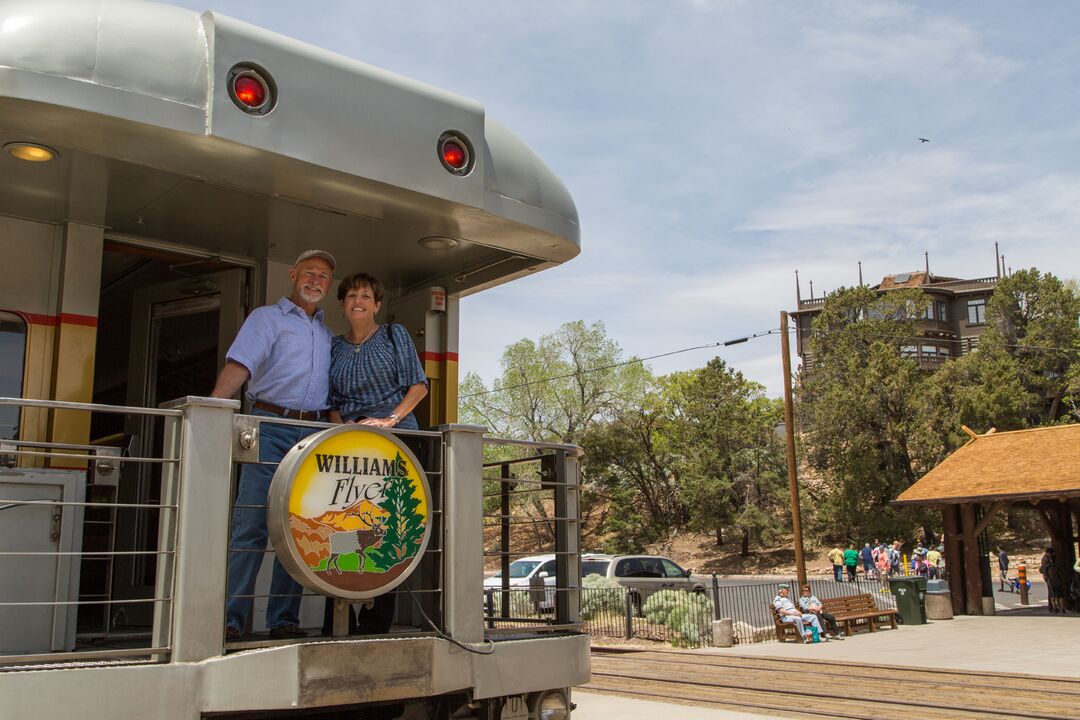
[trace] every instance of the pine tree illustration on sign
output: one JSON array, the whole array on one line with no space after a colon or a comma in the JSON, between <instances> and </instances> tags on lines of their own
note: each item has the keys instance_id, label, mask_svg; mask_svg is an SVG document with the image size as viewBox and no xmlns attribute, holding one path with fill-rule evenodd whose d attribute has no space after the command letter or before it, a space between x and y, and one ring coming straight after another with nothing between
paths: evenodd
<instances>
[{"instance_id":1,"label":"pine tree illustration on sign","mask_svg":"<svg viewBox=\"0 0 1080 720\"><path fill-rule=\"evenodd\" d=\"M420 502L414 495L414 484L407 477L389 476L385 478L384 499L378 506L388 512L386 534L378 547L369 551L368 557L374 565L384 572L389 570L399 563L411 559L416 553L423 539L426 524L424 515L416 511ZM402 461L401 455L398 454L396 461ZM399 468L405 465L395 463Z\"/></svg>"}]
</instances>

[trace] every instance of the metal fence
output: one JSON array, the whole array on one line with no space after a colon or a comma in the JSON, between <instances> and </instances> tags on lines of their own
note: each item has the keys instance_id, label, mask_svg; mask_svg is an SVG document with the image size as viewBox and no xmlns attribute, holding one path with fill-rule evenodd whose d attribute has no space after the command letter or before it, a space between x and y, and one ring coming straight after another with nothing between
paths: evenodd
<instances>
[{"instance_id":1,"label":"metal fence","mask_svg":"<svg viewBox=\"0 0 1080 720\"><path fill-rule=\"evenodd\" d=\"M775 628L770 608L780 582L786 582L792 587L792 598L796 601L800 591L796 580L732 585L723 585L718 576L713 576L704 594L681 590L664 590L646 595L640 605L634 599L648 590L641 588L581 588L581 613L586 631L592 636L662 642L682 647L706 647L712 645L711 622L724 618L732 619L736 644L747 644L776 641ZM854 582L837 583L831 580L809 580L812 594L821 599L868 593L880 609L896 609L895 598L878 580L859 578Z\"/></svg>"}]
</instances>

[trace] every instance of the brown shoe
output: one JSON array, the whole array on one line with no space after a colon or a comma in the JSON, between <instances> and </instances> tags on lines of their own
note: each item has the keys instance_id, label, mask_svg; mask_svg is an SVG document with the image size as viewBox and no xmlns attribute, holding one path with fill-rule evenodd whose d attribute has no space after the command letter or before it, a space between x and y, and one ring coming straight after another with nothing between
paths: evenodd
<instances>
[{"instance_id":1,"label":"brown shoe","mask_svg":"<svg viewBox=\"0 0 1080 720\"><path fill-rule=\"evenodd\" d=\"M272 639L295 639L308 637L308 632L302 629L298 626L294 624L287 624L287 625L271 628L268 635Z\"/></svg>"},{"instance_id":2,"label":"brown shoe","mask_svg":"<svg viewBox=\"0 0 1080 720\"><path fill-rule=\"evenodd\" d=\"M242 634L240 630L234 627L230 626L226 626L225 633L225 640L228 642L232 642L241 640Z\"/></svg>"}]
</instances>

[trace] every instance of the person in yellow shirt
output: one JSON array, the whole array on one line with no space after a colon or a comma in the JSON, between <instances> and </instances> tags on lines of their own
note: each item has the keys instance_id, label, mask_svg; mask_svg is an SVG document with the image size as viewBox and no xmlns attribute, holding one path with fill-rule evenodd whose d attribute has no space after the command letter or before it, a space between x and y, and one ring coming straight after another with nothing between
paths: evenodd
<instances>
[{"instance_id":1,"label":"person in yellow shirt","mask_svg":"<svg viewBox=\"0 0 1080 720\"><path fill-rule=\"evenodd\" d=\"M832 549L828 554L828 556L832 564L834 573L834 580L837 582L842 582L843 575L844 555L843 550L837 546Z\"/></svg>"},{"instance_id":2,"label":"person in yellow shirt","mask_svg":"<svg viewBox=\"0 0 1080 720\"><path fill-rule=\"evenodd\" d=\"M926 552L926 563L928 567L928 578L935 579L938 577L941 554L934 546Z\"/></svg>"}]
</instances>

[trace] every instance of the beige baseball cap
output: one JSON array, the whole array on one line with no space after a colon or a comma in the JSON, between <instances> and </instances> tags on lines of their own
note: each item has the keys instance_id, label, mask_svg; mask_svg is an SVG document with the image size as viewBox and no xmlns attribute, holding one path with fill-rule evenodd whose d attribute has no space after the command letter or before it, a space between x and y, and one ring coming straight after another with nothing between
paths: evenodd
<instances>
[{"instance_id":1,"label":"beige baseball cap","mask_svg":"<svg viewBox=\"0 0 1080 720\"><path fill-rule=\"evenodd\" d=\"M315 249L310 249L301 253L297 258L294 264L294 267L305 260L315 257L325 260L330 265L332 270L336 270L336 261L333 255L326 251Z\"/></svg>"}]
</instances>

